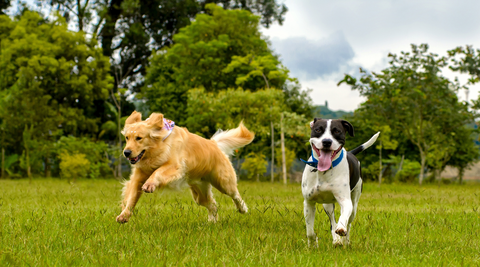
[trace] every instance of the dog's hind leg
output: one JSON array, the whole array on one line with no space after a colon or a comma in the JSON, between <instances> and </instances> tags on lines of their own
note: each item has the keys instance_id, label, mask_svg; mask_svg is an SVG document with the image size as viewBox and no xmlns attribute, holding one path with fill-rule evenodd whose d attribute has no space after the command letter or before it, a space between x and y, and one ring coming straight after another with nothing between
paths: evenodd
<instances>
[{"instance_id":1,"label":"dog's hind leg","mask_svg":"<svg viewBox=\"0 0 480 267\"><path fill-rule=\"evenodd\" d=\"M122 210L121 215L117 216L116 221L120 223L124 223L128 222L132 212L142 193L141 188L144 182L148 177L135 169L129 181L126 182L123 189L123 196L124 198L122 202Z\"/></svg>"},{"instance_id":2,"label":"dog's hind leg","mask_svg":"<svg viewBox=\"0 0 480 267\"><path fill-rule=\"evenodd\" d=\"M362 187L362 180L360 179L358 184L356 185L351 194L352 202L353 206L352 210L352 214L351 214L348 222L347 237L346 235L347 243L351 242L350 241L350 235L352 224L355 218L357 211L358 203L361 195Z\"/></svg>"},{"instance_id":3,"label":"dog's hind leg","mask_svg":"<svg viewBox=\"0 0 480 267\"><path fill-rule=\"evenodd\" d=\"M211 185L208 183L203 182L201 183L195 184L190 186L191 191L192 195L193 198L198 205L201 205L207 208L208 212L208 221L212 222L216 222L218 220L217 207L215 199L213 198L213 194L211 190Z\"/></svg>"},{"instance_id":4,"label":"dog's hind leg","mask_svg":"<svg viewBox=\"0 0 480 267\"><path fill-rule=\"evenodd\" d=\"M234 170L231 166L227 172L220 173L224 175L215 178L217 179L212 179L212 185L221 192L231 197L236 206L238 211L243 214L248 212L248 208L237 189L237 184L236 180L237 178Z\"/></svg>"}]
</instances>

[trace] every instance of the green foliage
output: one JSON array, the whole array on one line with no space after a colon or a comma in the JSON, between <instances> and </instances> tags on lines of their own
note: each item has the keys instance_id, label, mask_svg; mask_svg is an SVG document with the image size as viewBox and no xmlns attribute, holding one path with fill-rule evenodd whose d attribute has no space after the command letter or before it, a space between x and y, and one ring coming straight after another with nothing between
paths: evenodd
<instances>
[{"instance_id":1,"label":"green foliage","mask_svg":"<svg viewBox=\"0 0 480 267\"><path fill-rule=\"evenodd\" d=\"M259 18L247 11L239 10L225 10L218 6L211 4L206 6L209 14L199 14L191 25L181 29L173 38L175 43L172 47L158 51L152 56L143 91L143 96L147 98L151 110L161 111L172 119L181 123L187 119L185 111L188 100L187 90L194 88L203 88L208 92L216 92L230 88L236 88L239 84L244 88L254 91L268 87L282 88L288 76L288 72L272 54L267 42L263 39L259 30Z\"/></svg>"},{"instance_id":2,"label":"green foliage","mask_svg":"<svg viewBox=\"0 0 480 267\"><path fill-rule=\"evenodd\" d=\"M417 178L421 171L421 166L419 162L406 159L405 159L402 166L402 169L397 172L396 171L395 179L400 182L414 182L416 178Z\"/></svg>"},{"instance_id":3,"label":"green foliage","mask_svg":"<svg viewBox=\"0 0 480 267\"><path fill-rule=\"evenodd\" d=\"M139 74L144 75L152 49L160 49L169 46L173 43L172 36L182 28L190 24L197 14L206 13L206 4L211 3L220 4L226 9L236 9L247 10L261 17L260 23L268 28L275 21L282 23L287 9L285 5L273 0L257 0L249 1L225 0L203 1L190 0L182 1L160 0L143 1L133 0L98 1L78 0L49 0L47 1L38 1L47 12L58 10L66 17L74 21L80 30L85 30L100 41L104 55L111 57L115 65L114 73L118 74L120 80L125 81L133 91L139 88L135 84Z\"/></svg>"},{"instance_id":4,"label":"green foliage","mask_svg":"<svg viewBox=\"0 0 480 267\"><path fill-rule=\"evenodd\" d=\"M114 220L120 211L119 203L122 184L114 180L79 180L73 185L53 179L35 180L31 182L24 180L0 180L1 213L0 218L0 248L0 265L5 266L114 266L318 266L376 266L478 266L478 250L480 239L474 237L480 227L479 213L480 199L478 195L480 185L473 183L468 186L448 185L426 185L422 186L397 184L391 185L364 184L357 215L353 224L350 248L340 248L332 245L329 219L317 204L315 228L319 238L319 247L308 248L303 215L303 199L299 184L239 182L239 190L249 209L248 215L238 213L230 198L215 191L215 197L219 205L219 222L215 224L207 223L207 210L196 204L188 191L143 195L131 220L126 225L120 225ZM338 219L339 206L336 213Z\"/></svg>"},{"instance_id":5,"label":"green foliage","mask_svg":"<svg viewBox=\"0 0 480 267\"><path fill-rule=\"evenodd\" d=\"M55 147L56 154L59 159L62 160L64 154L75 156L76 155L83 155L89 163L89 169L87 172L88 177L93 178L97 178L111 175L111 171L109 165L109 160L108 156L110 149L106 143L100 141L96 142L92 141L87 138L78 138L71 136L66 137L62 137L56 142ZM60 167L61 169L61 162Z\"/></svg>"},{"instance_id":6,"label":"green foliage","mask_svg":"<svg viewBox=\"0 0 480 267\"><path fill-rule=\"evenodd\" d=\"M250 152L247 156L241 166L241 168L247 171L247 175L248 179L252 179L255 178L259 181L259 176L264 174L266 172L267 168L267 162L264 155L260 153L256 153Z\"/></svg>"},{"instance_id":7,"label":"green foliage","mask_svg":"<svg viewBox=\"0 0 480 267\"><path fill-rule=\"evenodd\" d=\"M229 129L236 128L242 120L247 128L255 133L256 137L253 144L251 144L241 151L253 151L266 154L270 150L271 126L272 121L278 137L280 130L280 118L282 113L285 117L283 122L287 141L292 140L297 143L301 143L301 146L293 145L295 152L303 151L303 142L308 128L305 117L292 112L288 112L283 100L284 95L282 91L275 89L269 89L252 92L240 88L235 90L233 89L224 90L217 93L209 93L202 89L193 89L188 92L188 105L186 113L188 117L185 123L190 131L205 137L209 137L213 135L217 129Z\"/></svg>"},{"instance_id":8,"label":"green foliage","mask_svg":"<svg viewBox=\"0 0 480 267\"><path fill-rule=\"evenodd\" d=\"M373 161L368 164L364 164L364 162L361 162L362 168L362 179L366 181L377 181L380 169L379 161Z\"/></svg>"},{"instance_id":9,"label":"green foliage","mask_svg":"<svg viewBox=\"0 0 480 267\"><path fill-rule=\"evenodd\" d=\"M87 159L85 154L77 154L71 155L67 153L63 153L59 155L61 161L60 163L61 177L69 179L86 178L90 170L90 161Z\"/></svg>"},{"instance_id":10,"label":"green foliage","mask_svg":"<svg viewBox=\"0 0 480 267\"><path fill-rule=\"evenodd\" d=\"M21 17L13 21L5 16L0 16L1 39L0 56L0 96L5 100L2 104L3 112L3 120L7 146L15 151L20 152L15 144L22 142L22 133L25 127L32 127L32 139L53 142L56 136L63 134L96 134L99 127L99 118L97 117L95 104L106 99L111 83L108 58L102 56L101 49L95 47L97 42L86 40L84 34L68 31L66 22L60 17L51 22L47 22L36 13L25 11Z\"/></svg>"},{"instance_id":11,"label":"green foliage","mask_svg":"<svg viewBox=\"0 0 480 267\"><path fill-rule=\"evenodd\" d=\"M285 148L285 153L286 165L287 173L288 173L292 166L295 159L297 158L295 153L294 151L287 148ZM282 161L282 153L280 148L276 148L278 149L275 149L275 161L277 165L277 166L281 167Z\"/></svg>"},{"instance_id":12,"label":"green foliage","mask_svg":"<svg viewBox=\"0 0 480 267\"><path fill-rule=\"evenodd\" d=\"M444 144L444 146L456 146L452 139L451 132L473 121L474 115L468 109L468 104L459 102L456 93L460 87L457 83L452 82L441 75L441 70L447 66L447 58L428 53L428 45L423 44L419 46L412 45L412 52L401 52L400 56L390 54L390 67L379 73L367 73L362 70L363 76L358 80L348 75L339 83L344 82L352 86L352 89L359 91L361 95L367 97L367 101L358 109L378 125L388 125L395 134L400 133L418 149L422 170L426 167L428 155L435 144ZM419 182L423 183L423 170L420 174Z\"/></svg>"}]
</instances>

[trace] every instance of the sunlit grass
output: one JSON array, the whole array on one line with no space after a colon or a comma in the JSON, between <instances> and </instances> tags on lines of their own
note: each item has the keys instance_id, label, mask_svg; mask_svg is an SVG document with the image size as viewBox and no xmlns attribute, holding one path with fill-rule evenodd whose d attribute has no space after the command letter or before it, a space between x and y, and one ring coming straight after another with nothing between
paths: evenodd
<instances>
[{"instance_id":1,"label":"sunlit grass","mask_svg":"<svg viewBox=\"0 0 480 267\"><path fill-rule=\"evenodd\" d=\"M319 248L307 248L301 191L298 183L286 186L280 184L240 182L239 189L251 212L245 215L237 213L231 199L215 191L215 196L219 205L220 221L216 224L207 223L207 211L193 202L189 192L165 192L143 195L130 222L122 226L114 220L120 211L119 205L121 184L113 180L85 180L70 184L63 180L53 179L39 179L31 183L27 180L0 180L0 266L18 265L63 266L67 265L144 266L182 265L189 266L292 266L296 265L319 266L475 266L480 265L480 185L457 186L453 185L430 185L420 187L416 185L386 185L366 184L360 202L358 215L353 226L351 247L332 247L327 217L319 204L315 226L315 230L319 238Z\"/></svg>"}]
</instances>

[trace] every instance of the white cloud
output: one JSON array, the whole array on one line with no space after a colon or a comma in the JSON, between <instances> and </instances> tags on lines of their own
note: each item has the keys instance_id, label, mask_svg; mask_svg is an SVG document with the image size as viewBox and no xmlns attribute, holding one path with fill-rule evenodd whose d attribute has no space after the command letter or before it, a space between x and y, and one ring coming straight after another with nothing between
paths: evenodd
<instances>
[{"instance_id":1,"label":"white cloud","mask_svg":"<svg viewBox=\"0 0 480 267\"><path fill-rule=\"evenodd\" d=\"M323 104L327 95L331 107L337 109L334 98L341 99L337 108L349 111L354 110L362 100L356 92L352 92L348 86L336 87L344 72L350 72L360 66L370 71L379 71L388 66L387 53L398 54L402 51L410 51L410 44L429 43L431 52L446 55L447 50L468 44L480 47L480 32L478 28L480 24L478 13L480 9L480 1L472 0L440 0L436 1L424 0L408 0L404 1L386 0L347 0L337 1L315 0L285 0L285 4L289 9L283 26L274 25L269 29L264 29L263 34L271 38L274 48L281 54L285 64L299 79L303 86L313 88L312 98L316 104ZM306 67L314 64L321 66L321 57L306 58L304 53L294 60L290 58L298 54L295 46L279 48L278 44L287 43L291 40L306 40L305 50L320 47L330 39L332 44L335 33L343 33L343 44L348 45L353 53L352 59L333 52L332 61L324 61L331 68L312 69L305 75ZM471 87L470 99L477 98L480 86ZM453 75L445 73L446 76L453 79ZM458 95L464 100L464 92ZM301 65L302 56L306 63Z\"/></svg>"}]
</instances>

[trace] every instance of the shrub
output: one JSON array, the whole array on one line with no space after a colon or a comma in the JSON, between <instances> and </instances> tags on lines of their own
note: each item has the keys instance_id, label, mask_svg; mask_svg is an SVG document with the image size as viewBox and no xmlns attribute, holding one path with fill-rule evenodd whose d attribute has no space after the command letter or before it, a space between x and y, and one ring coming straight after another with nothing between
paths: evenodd
<instances>
[{"instance_id":1,"label":"shrub","mask_svg":"<svg viewBox=\"0 0 480 267\"><path fill-rule=\"evenodd\" d=\"M83 178L87 177L90 170L90 161L87 159L85 154L77 154L71 155L67 153L63 153L59 156L61 161L60 163L61 177L69 179Z\"/></svg>"},{"instance_id":2,"label":"shrub","mask_svg":"<svg viewBox=\"0 0 480 267\"><path fill-rule=\"evenodd\" d=\"M247 155L247 156L244 162L242 163L241 168L247 171L247 179L251 179L256 176L256 180L259 181L259 178L260 174L264 174L266 172L267 168L267 162L264 155L260 153L256 153L252 152Z\"/></svg>"},{"instance_id":3,"label":"shrub","mask_svg":"<svg viewBox=\"0 0 480 267\"><path fill-rule=\"evenodd\" d=\"M420 163L416 161L412 161L407 159L405 159L403 163L402 169L396 173L395 178L397 181L404 182L413 182L417 178L420 173L421 167Z\"/></svg>"},{"instance_id":4,"label":"shrub","mask_svg":"<svg viewBox=\"0 0 480 267\"><path fill-rule=\"evenodd\" d=\"M111 170L109 166L109 160L107 156L109 150L109 146L105 143L101 141L95 142L92 141L87 138L77 138L72 136L64 137L66 136L60 138L55 145L56 151L62 163L63 154L74 155L80 154L84 155L85 159L90 163L89 171L85 177L96 178L102 177L111 174ZM63 171L60 165L61 172Z\"/></svg>"}]
</instances>

